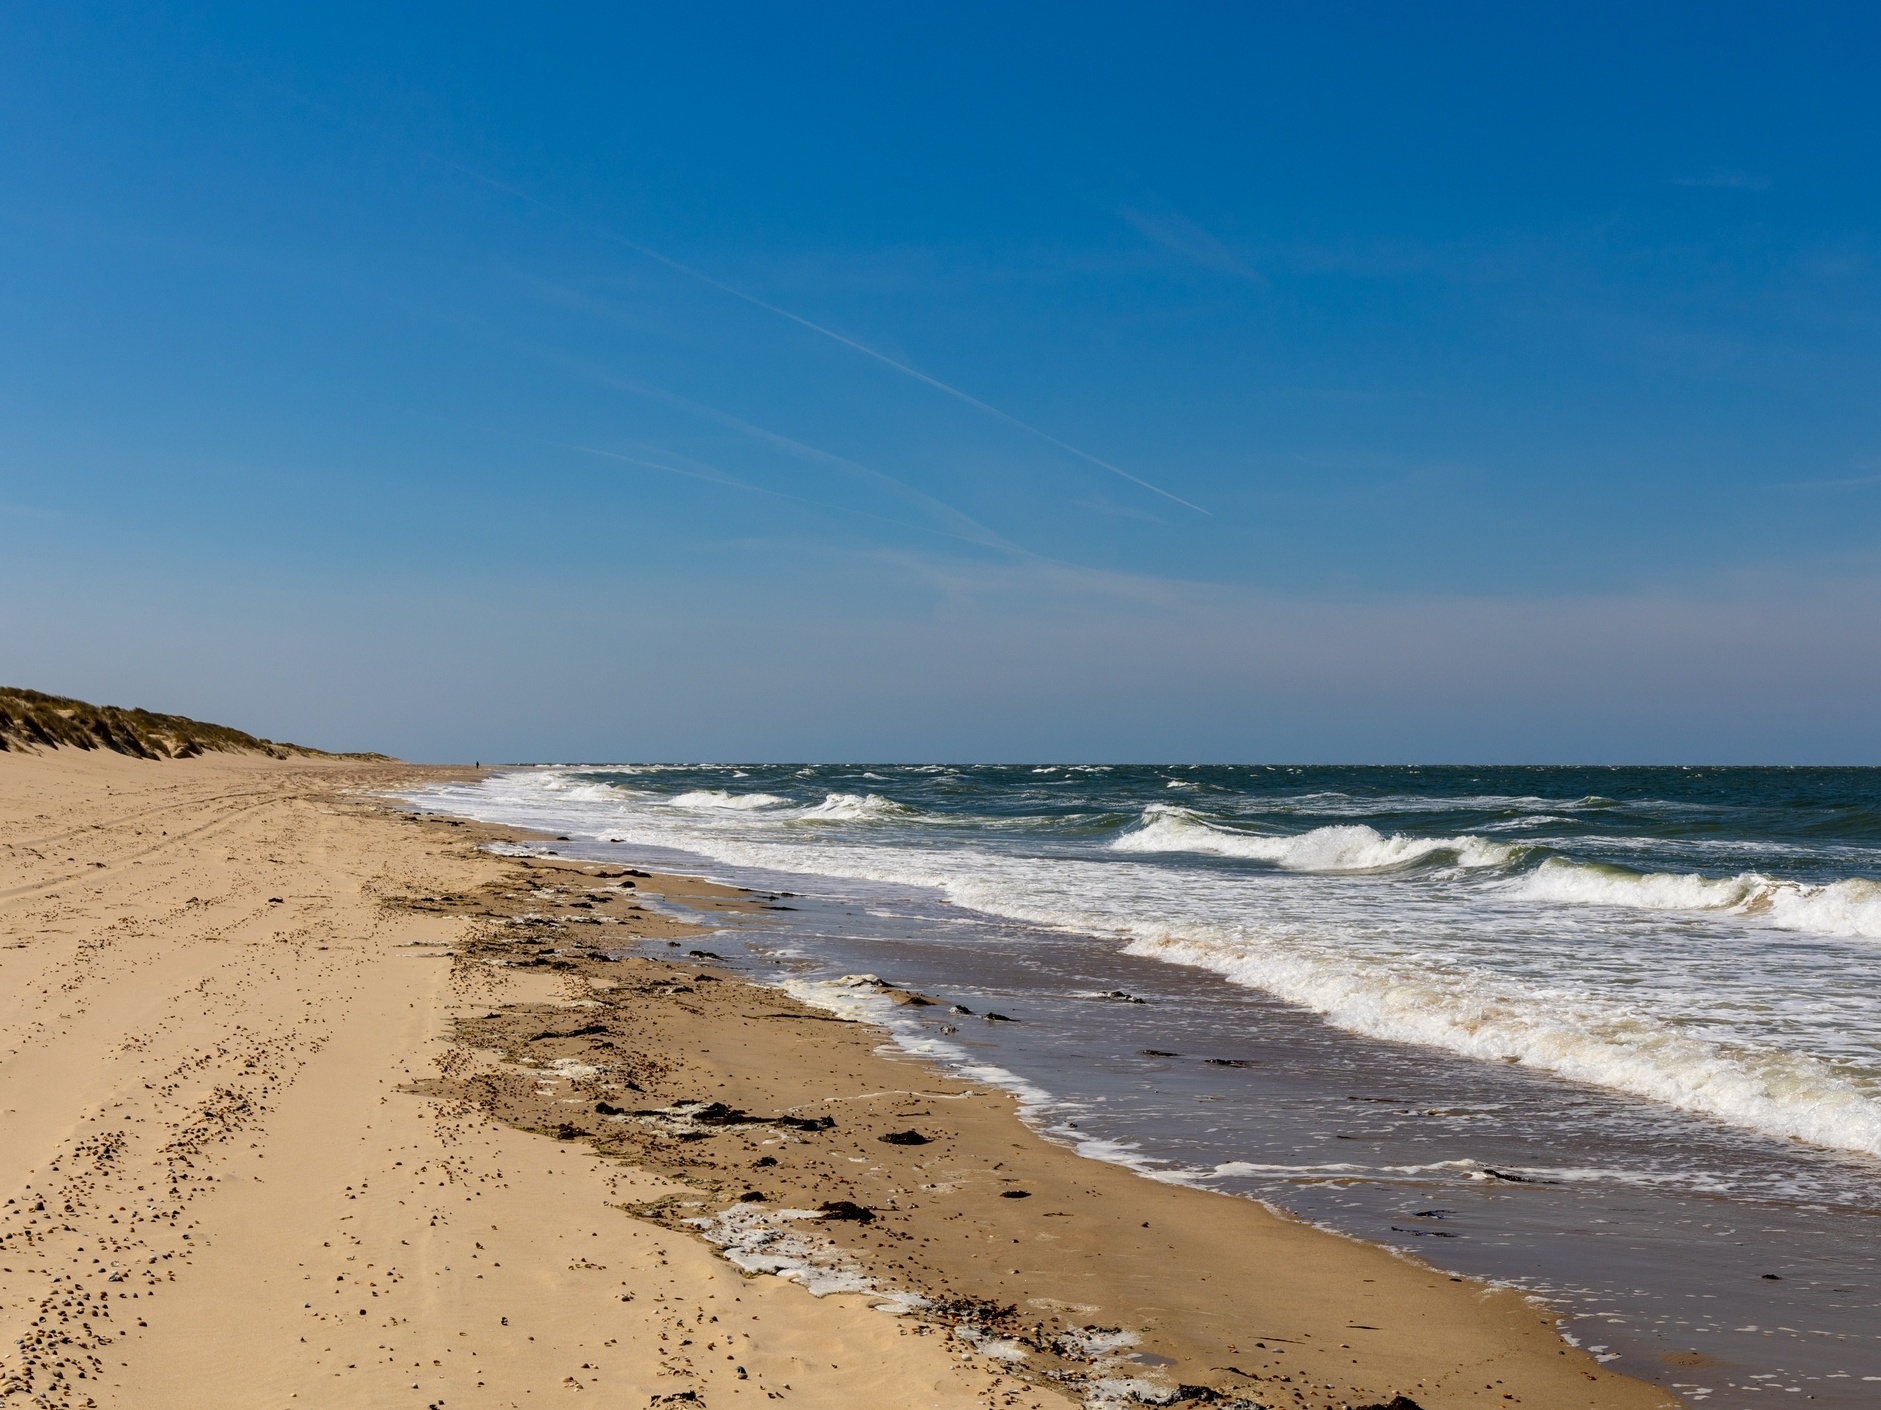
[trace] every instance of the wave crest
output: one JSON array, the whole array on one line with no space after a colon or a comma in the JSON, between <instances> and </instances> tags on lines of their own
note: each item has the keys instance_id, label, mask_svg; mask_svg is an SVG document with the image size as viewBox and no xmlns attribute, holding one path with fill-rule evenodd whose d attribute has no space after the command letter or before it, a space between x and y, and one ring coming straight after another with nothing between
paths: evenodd
<instances>
[{"instance_id":1,"label":"wave crest","mask_svg":"<svg viewBox=\"0 0 1881 1410\"><path fill-rule=\"evenodd\" d=\"M1187 852L1269 862L1288 870L1315 872L1357 872L1389 870L1440 862L1468 868L1504 866L1521 855L1522 848L1474 836L1419 838L1396 834L1388 837L1369 826L1360 824L1329 826L1294 835L1263 835L1235 832L1211 824L1190 810L1157 804L1145 808L1141 825L1111 842L1111 850L1136 853Z\"/></svg>"},{"instance_id":2,"label":"wave crest","mask_svg":"<svg viewBox=\"0 0 1881 1410\"><path fill-rule=\"evenodd\" d=\"M722 790L696 790L681 794L667 800L668 806L686 809L703 810L748 811L771 807L789 802L786 798L765 793L735 794Z\"/></svg>"},{"instance_id":3,"label":"wave crest","mask_svg":"<svg viewBox=\"0 0 1881 1410\"><path fill-rule=\"evenodd\" d=\"M795 816L805 820L869 821L910 816L913 810L888 798L872 793L864 795L833 792L828 794L822 803L802 810Z\"/></svg>"},{"instance_id":4,"label":"wave crest","mask_svg":"<svg viewBox=\"0 0 1881 1410\"><path fill-rule=\"evenodd\" d=\"M1640 1096L1781 1137L1794 1136L1823 1146L1881 1154L1881 1108L1872 1095L1819 1059L1759 1044L1717 1042L1618 1004L1498 983L1478 974L1368 966L1249 940L1163 934L1141 936L1125 946L1129 953L1192 965L1314 1009L1342 1028L1375 1037L1434 1046L1484 1060L1512 1060L1568 1078Z\"/></svg>"},{"instance_id":5,"label":"wave crest","mask_svg":"<svg viewBox=\"0 0 1881 1410\"><path fill-rule=\"evenodd\" d=\"M1697 874L1641 873L1620 867L1551 858L1534 872L1510 884L1510 891L1525 899L1568 904L1601 905L1660 911L1680 910L1721 912L1760 918L1779 928L1850 938L1881 939L1881 883L1859 877L1821 885L1784 881L1751 871L1727 878L1710 878Z\"/></svg>"},{"instance_id":6,"label":"wave crest","mask_svg":"<svg viewBox=\"0 0 1881 1410\"><path fill-rule=\"evenodd\" d=\"M556 795L561 799L585 802L611 803L634 797L634 791L625 787L553 774L546 774L528 779L529 784L542 792Z\"/></svg>"}]
</instances>

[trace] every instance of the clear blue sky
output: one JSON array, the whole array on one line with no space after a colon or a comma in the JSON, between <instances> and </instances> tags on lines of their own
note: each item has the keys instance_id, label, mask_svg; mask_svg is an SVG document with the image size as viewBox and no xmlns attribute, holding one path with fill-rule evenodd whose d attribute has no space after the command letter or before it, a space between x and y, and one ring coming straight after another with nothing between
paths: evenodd
<instances>
[{"instance_id":1,"label":"clear blue sky","mask_svg":"<svg viewBox=\"0 0 1881 1410\"><path fill-rule=\"evenodd\" d=\"M1881 762L1881 12L1868 5L235 6L9 5L0 20L0 680L217 719L281 737L430 758L1008 758Z\"/></svg>"}]
</instances>

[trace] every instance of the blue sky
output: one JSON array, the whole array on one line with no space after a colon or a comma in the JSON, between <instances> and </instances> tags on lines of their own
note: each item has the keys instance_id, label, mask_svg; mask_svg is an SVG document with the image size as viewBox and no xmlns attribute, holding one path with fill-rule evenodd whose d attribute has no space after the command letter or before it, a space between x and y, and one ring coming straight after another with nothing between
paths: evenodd
<instances>
[{"instance_id":1,"label":"blue sky","mask_svg":"<svg viewBox=\"0 0 1881 1410\"><path fill-rule=\"evenodd\" d=\"M431 758L840 758L1881 762L1873 709L1881 679L1881 130L1874 77L1881 23L1869 6L809 6L309 7L14 5L0 19L0 676L12 683L196 714L282 737Z\"/></svg>"}]
</instances>

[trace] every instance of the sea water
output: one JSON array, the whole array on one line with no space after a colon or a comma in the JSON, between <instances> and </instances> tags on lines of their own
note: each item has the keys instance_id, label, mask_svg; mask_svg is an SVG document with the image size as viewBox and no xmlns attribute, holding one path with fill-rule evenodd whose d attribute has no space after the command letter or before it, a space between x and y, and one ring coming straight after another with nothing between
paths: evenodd
<instances>
[{"instance_id":1,"label":"sea water","mask_svg":"<svg viewBox=\"0 0 1881 1410\"><path fill-rule=\"evenodd\" d=\"M1165 1178L1258 1197L1319 1223L1544 1295L1583 1345L1702 1404L1750 1406L1782 1393L1830 1404L1881 1404L1881 771L1810 769L797 766L529 767L413 795L423 806L550 833L544 850L697 871L788 897L724 937L753 976L890 1025L903 1045L1020 1092L1035 1123L1091 1154ZM966 1011L895 1009L840 977L863 970L924 991Z\"/></svg>"}]
</instances>

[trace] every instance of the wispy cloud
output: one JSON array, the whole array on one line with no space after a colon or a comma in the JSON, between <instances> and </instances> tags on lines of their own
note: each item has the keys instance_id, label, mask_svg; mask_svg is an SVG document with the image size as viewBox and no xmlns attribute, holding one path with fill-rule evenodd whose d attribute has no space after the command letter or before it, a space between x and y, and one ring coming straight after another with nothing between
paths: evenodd
<instances>
[{"instance_id":1,"label":"wispy cloud","mask_svg":"<svg viewBox=\"0 0 1881 1410\"><path fill-rule=\"evenodd\" d=\"M1211 232L1180 214L1168 212L1153 213L1127 207L1119 209L1119 215L1153 243L1164 250L1201 266L1264 288L1268 286L1267 278Z\"/></svg>"}]
</instances>

